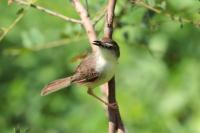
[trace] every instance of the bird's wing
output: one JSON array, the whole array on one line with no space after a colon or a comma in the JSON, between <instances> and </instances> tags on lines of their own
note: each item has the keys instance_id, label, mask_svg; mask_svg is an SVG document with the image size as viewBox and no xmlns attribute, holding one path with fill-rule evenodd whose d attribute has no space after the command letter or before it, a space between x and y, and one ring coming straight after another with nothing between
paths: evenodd
<instances>
[{"instance_id":1,"label":"bird's wing","mask_svg":"<svg viewBox=\"0 0 200 133\"><path fill-rule=\"evenodd\" d=\"M97 79L100 75L97 71L95 71L96 64L95 61L95 56L91 55L90 55L86 57L80 64L77 68L74 75L72 77L72 82L82 83L87 82L91 82Z\"/></svg>"},{"instance_id":2,"label":"bird's wing","mask_svg":"<svg viewBox=\"0 0 200 133\"><path fill-rule=\"evenodd\" d=\"M82 70L89 68L87 69L92 69L92 67L95 68L95 56L93 54L89 54L89 55L82 60L82 61L77 67L75 71L75 73L78 73L84 71Z\"/></svg>"},{"instance_id":3,"label":"bird's wing","mask_svg":"<svg viewBox=\"0 0 200 133\"><path fill-rule=\"evenodd\" d=\"M90 72L86 73L78 73L72 76L74 77L71 79L73 79L72 82L75 83L85 83L92 82L98 79L99 77L99 73L95 72Z\"/></svg>"}]
</instances>

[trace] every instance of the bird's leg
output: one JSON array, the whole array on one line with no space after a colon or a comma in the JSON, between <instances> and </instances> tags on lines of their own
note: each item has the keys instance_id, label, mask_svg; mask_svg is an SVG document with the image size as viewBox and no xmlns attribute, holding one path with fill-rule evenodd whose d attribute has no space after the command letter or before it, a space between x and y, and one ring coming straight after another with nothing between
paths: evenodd
<instances>
[{"instance_id":1,"label":"bird's leg","mask_svg":"<svg viewBox=\"0 0 200 133\"><path fill-rule=\"evenodd\" d=\"M88 88L87 93L92 96L94 97L109 107L113 109L117 109L118 107L116 103L109 103L105 101L96 95L94 93L92 89L90 88Z\"/></svg>"}]
</instances>

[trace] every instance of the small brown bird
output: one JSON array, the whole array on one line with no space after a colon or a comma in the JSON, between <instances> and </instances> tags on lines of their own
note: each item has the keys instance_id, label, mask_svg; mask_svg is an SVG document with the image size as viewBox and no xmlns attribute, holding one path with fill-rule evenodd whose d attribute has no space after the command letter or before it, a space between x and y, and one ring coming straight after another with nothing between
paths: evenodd
<instances>
[{"instance_id":1,"label":"small brown bird","mask_svg":"<svg viewBox=\"0 0 200 133\"><path fill-rule=\"evenodd\" d=\"M107 38L104 38L100 41L94 41L93 44L97 46L98 46L96 51L90 54L82 60L82 61L76 69L73 75L68 77L56 80L50 83L42 89L41 95L44 96L69 86L72 84L77 84L86 86L88 89L87 93L93 96L105 104L112 108L116 108L116 103L114 103L110 104L103 100L99 97L94 94L92 89L105 83L109 81L114 75L116 69L117 63L117 61L120 55L119 47L116 42L112 40Z\"/></svg>"}]
</instances>

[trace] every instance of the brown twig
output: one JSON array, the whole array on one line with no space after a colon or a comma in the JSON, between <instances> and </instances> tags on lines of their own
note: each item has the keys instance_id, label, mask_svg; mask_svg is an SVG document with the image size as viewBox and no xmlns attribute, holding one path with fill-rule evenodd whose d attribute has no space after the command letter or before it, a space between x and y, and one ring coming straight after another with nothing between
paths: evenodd
<instances>
[{"instance_id":1,"label":"brown twig","mask_svg":"<svg viewBox=\"0 0 200 133\"><path fill-rule=\"evenodd\" d=\"M97 39L95 30L86 10L81 3L80 0L72 0L75 8L76 10L79 14L83 23L83 25L87 33L93 51L95 51L97 47L93 45L92 44L93 41ZM115 110L111 109L108 109L109 124L108 131L110 133L117 133L115 132L121 133L125 133L124 127L120 116L119 109ZM116 1L117 0L109 0L107 9L106 22L105 28L104 31L104 36L110 38L112 38L113 26L114 12ZM111 103L112 103L116 102L115 93L115 83L114 76L109 82L105 84L101 87L103 91L108 98L108 102Z\"/></svg>"},{"instance_id":2,"label":"brown twig","mask_svg":"<svg viewBox=\"0 0 200 133\"><path fill-rule=\"evenodd\" d=\"M35 4L31 3L21 0L12 0L15 2L21 5L28 6L29 6L38 10L44 12L48 14L59 18L66 21L76 23L82 24L83 23L79 20L72 18L66 16L59 13L43 7Z\"/></svg>"},{"instance_id":3,"label":"brown twig","mask_svg":"<svg viewBox=\"0 0 200 133\"><path fill-rule=\"evenodd\" d=\"M117 0L109 0L107 10L106 19L104 31L104 37L111 38L112 40L113 26L114 12L116 1Z\"/></svg>"}]
</instances>

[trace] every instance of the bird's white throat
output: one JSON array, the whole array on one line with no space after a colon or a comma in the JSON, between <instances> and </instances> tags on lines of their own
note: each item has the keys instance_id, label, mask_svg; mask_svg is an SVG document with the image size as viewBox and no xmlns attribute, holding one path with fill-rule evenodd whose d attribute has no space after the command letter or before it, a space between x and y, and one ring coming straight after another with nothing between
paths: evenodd
<instances>
[{"instance_id":1,"label":"bird's white throat","mask_svg":"<svg viewBox=\"0 0 200 133\"><path fill-rule=\"evenodd\" d=\"M107 68L108 66L111 70L113 66L114 69L115 68L117 64L117 57L109 50L102 48L100 48L100 49L96 51L96 56L95 54L96 58L96 71L100 72Z\"/></svg>"},{"instance_id":2,"label":"bird's white throat","mask_svg":"<svg viewBox=\"0 0 200 133\"><path fill-rule=\"evenodd\" d=\"M99 80L100 80L98 84L99 84L109 81L114 75L116 69L117 63L117 58L114 54L113 52L108 49L103 48L99 48L96 52L95 54L96 60L96 71L100 73L101 75Z\"/></svg>"}]
</instances>

